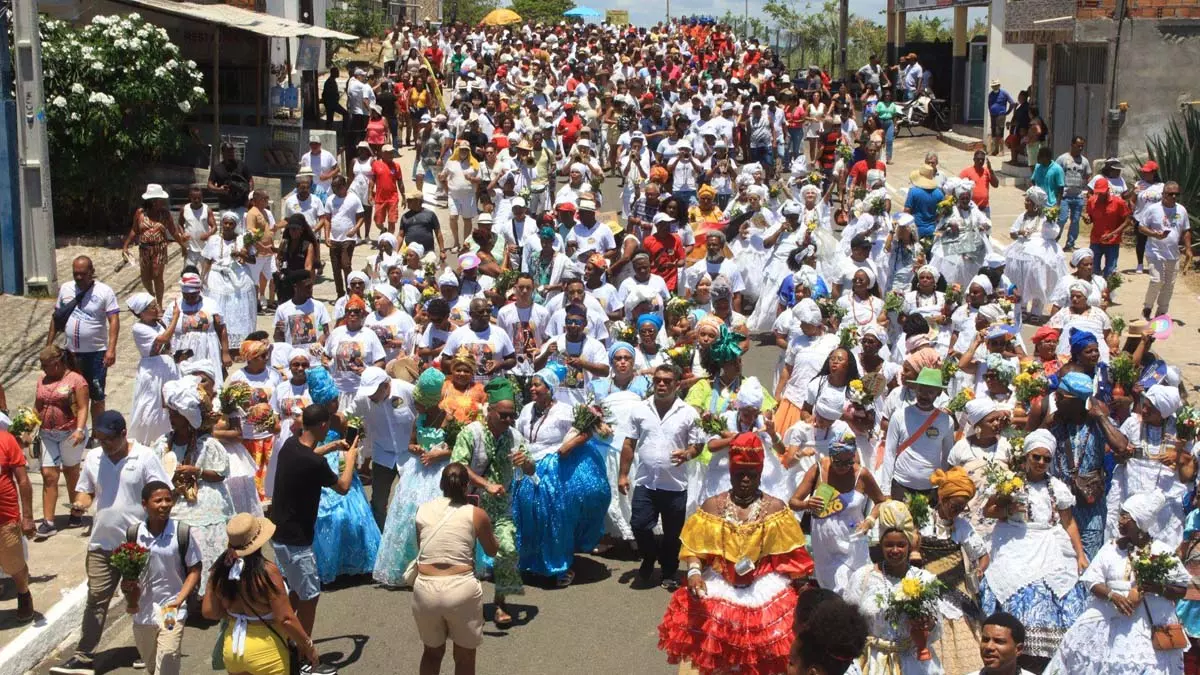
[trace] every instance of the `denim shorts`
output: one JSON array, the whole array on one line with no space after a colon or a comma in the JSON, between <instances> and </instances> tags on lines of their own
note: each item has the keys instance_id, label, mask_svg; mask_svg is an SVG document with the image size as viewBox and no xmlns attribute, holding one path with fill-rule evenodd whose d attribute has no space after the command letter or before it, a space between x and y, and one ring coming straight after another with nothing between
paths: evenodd
<instances>
[{"instance_id":1,"label":"denim shorts","mask_svg":"<svg viewBox=\"0 0 1200 675\"><path fill-rule=\"evenodd\" d=\"M276 563L282 572L290 591L295 592L301 601L306 601L317 597L321 591L319 575L317 568L314 551L311 546L294 546L271 542L276 558Z\"/></svg>"},{"instance_id":2,"label":"denim shorts","mask_svg":"<svg viewBox=\"0 0 1200 675\"><path fill-rule=\"evenodd\" d=\"M88 385L90 401L104 401L107 370L104 360L106 354L105 350L95 352L77 352L73 353L76 364Z\"/></svg>"}]
</instances>

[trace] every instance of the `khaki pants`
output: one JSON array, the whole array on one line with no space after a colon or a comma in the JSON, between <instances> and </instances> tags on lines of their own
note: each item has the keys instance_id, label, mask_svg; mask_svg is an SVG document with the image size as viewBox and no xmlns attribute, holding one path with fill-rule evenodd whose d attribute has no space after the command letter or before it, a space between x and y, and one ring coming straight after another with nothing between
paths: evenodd
<instances>
[{"instance_id":1,"label":"khaki pants","mask_svg":"<svg viewBox=\"0 0 1200 675\"><path fill-rule=\"evenodd\" d=\"M1155 260L1148 260L1150 276L1149 284L1144 298L1143 307L1154 311L1155 316L1168 313L1171 299L1179 266L1179 260ZM1157 301L1157 309L1154 308Z\"/></svg>"},{"instance_id":2,"label":"khaki pants","mask_svg":"<svg viewBox=\"0 0 1200 675\"><path fill-rule=\"evenodd\" d=\"M108 607L120 583L120 575L110 563L111 551L89 550L86 557L85 567L87 576L88 594L83 614L80 639L75 654L80 660L91 662L93 653L100 640L107 615Z\"/></svg>"},{"instance_id":3,"label":"khaki pants","mask_svg":"<svg viewBox=\"0 0 1200 675\"><path fill-rule=\"evenodd\" d=\"M180 674L181 649L184 627L183 622L177 622L174 628L168 632L157 625L133 625L133 636L139 653L146 666L146 671L152 675L176 675Z\"/></svg>"}]
</instances>

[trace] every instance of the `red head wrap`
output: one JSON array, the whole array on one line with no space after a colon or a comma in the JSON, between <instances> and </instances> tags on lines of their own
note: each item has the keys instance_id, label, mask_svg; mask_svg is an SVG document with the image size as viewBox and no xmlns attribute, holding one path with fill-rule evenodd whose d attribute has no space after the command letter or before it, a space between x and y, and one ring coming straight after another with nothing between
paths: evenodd
<instances>
[{"instance_id":1,"label":"red head wrap","mask_svg":"<svg viewBox=\"0 0 1200 675\"><path fill-rule=\"evenodd\" d=\"M1031 341L1035 344L1039 344L1044 341L1050 341L1057 342L1061 336L1061 331L1055 328L1048 326L1041 326L1034 334Z\"/></svg>"},{"instance_id":2,"label":"red head wrap","mask_svg":"<svg viewBox=\"0 0 1200 675\"><path fill-rule=\"evenodd\" d=\"M751 432L743 432L733 438L729 452L729 464L731 473L741 470L751 470L760 476L763 470L765 459L763 444L758 434Z\"/></svg>"}]
</instances>

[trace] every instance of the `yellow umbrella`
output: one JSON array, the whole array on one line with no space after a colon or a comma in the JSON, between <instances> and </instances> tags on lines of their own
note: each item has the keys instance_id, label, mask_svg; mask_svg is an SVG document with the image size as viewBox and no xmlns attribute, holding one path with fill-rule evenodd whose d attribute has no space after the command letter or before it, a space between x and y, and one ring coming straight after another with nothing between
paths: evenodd
<instances>
[{"instance_id":1,"label":"yellow umbrella","mask_svg":"<svg viewBox=\"0 0 1200 675\"><path fill-rule=\"evenodd\" d=\"M500 25L505 25L522 22L522 18L512 10L504 8L500 8L492 11L485 16L479 24L484 25L495 26Z\"/></svg>"}]
</instances>

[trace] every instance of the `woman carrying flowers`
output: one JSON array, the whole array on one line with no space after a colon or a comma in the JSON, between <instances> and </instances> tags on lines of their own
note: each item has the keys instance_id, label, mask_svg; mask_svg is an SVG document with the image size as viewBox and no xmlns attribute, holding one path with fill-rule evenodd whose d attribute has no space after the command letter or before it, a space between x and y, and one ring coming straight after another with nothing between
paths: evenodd
<instances>
[{"instance_id":1,"label":"woman carrying flowers","mask_svg":"<svg viewBox=\"0 0 1200 675\"><path fill-rule=\"evenodd\" d=\"M942 189L954 195L955 202L949 213L942 216L937 226L930 262L941 274L948 284L967 284L982 266L985 258L993 250L990 238L991 221L971 200L973 185L969 179L948 179Z\"/></svg>"},{"instance_id":2,"label":"woman carrying flowers","mask_svg":"<svg viewBox=\"0 0 1200 675\"><path fill-rule=\"evenodd\" d=\"M993 492L990 488L988 477L998 471L1002 472L1009 471L1010 463L1011 443L1001 433L1009 424L1009 412L1000 408L994 400L982 397L977 398L966 405L963 412L967 433L955 443L947 458L947 463L952 467L961 469L970 477L975 486L975 494L969 501L964 515L984 542L990 542L991 534L996 520L983 515L984 505Z\"/></svg>"},{"instance_id":3,"label":"woman carrying flowers","mask_svg":"<svg viewBox=\"0 0 1200 675\"><path fill-rule=\"evenodd\" d=\"M1024 200L1025 210L1017 217L1010 229L1013 242L1005 252L1006 274L1021 293L1021 309L1023 313L1027 307L1030 314L1039 315L1051 304L1051 293L1069 272L1063 258L1061 249L1057 241L1060 231L1057 221L1046 218L1043 212L1047 199L1047 192L1036 186L1025 191Z\"/></svg>"},{"instance_id":4,"label":"woman carrying flowers","mask_svg":"<svg viewBox=\"0 0 1200 675\"><path fill-rule=\"evenodd\" d=\"M1166 507L1161 494L1150 492L1132 495L1121 505L1118 529L1120 537L1102 547L1079 581L1090 590L1090 604L1064 636L1061 645L1045 672L1050 675L1071 675L1081 673L1137 673L1143 675L1183 675L1183 652L1189 643L1175 613L1175 603L1184 596L1191 578L1172 548L1156 539L1158 512Z\"/></svg>"}]
</instances>

